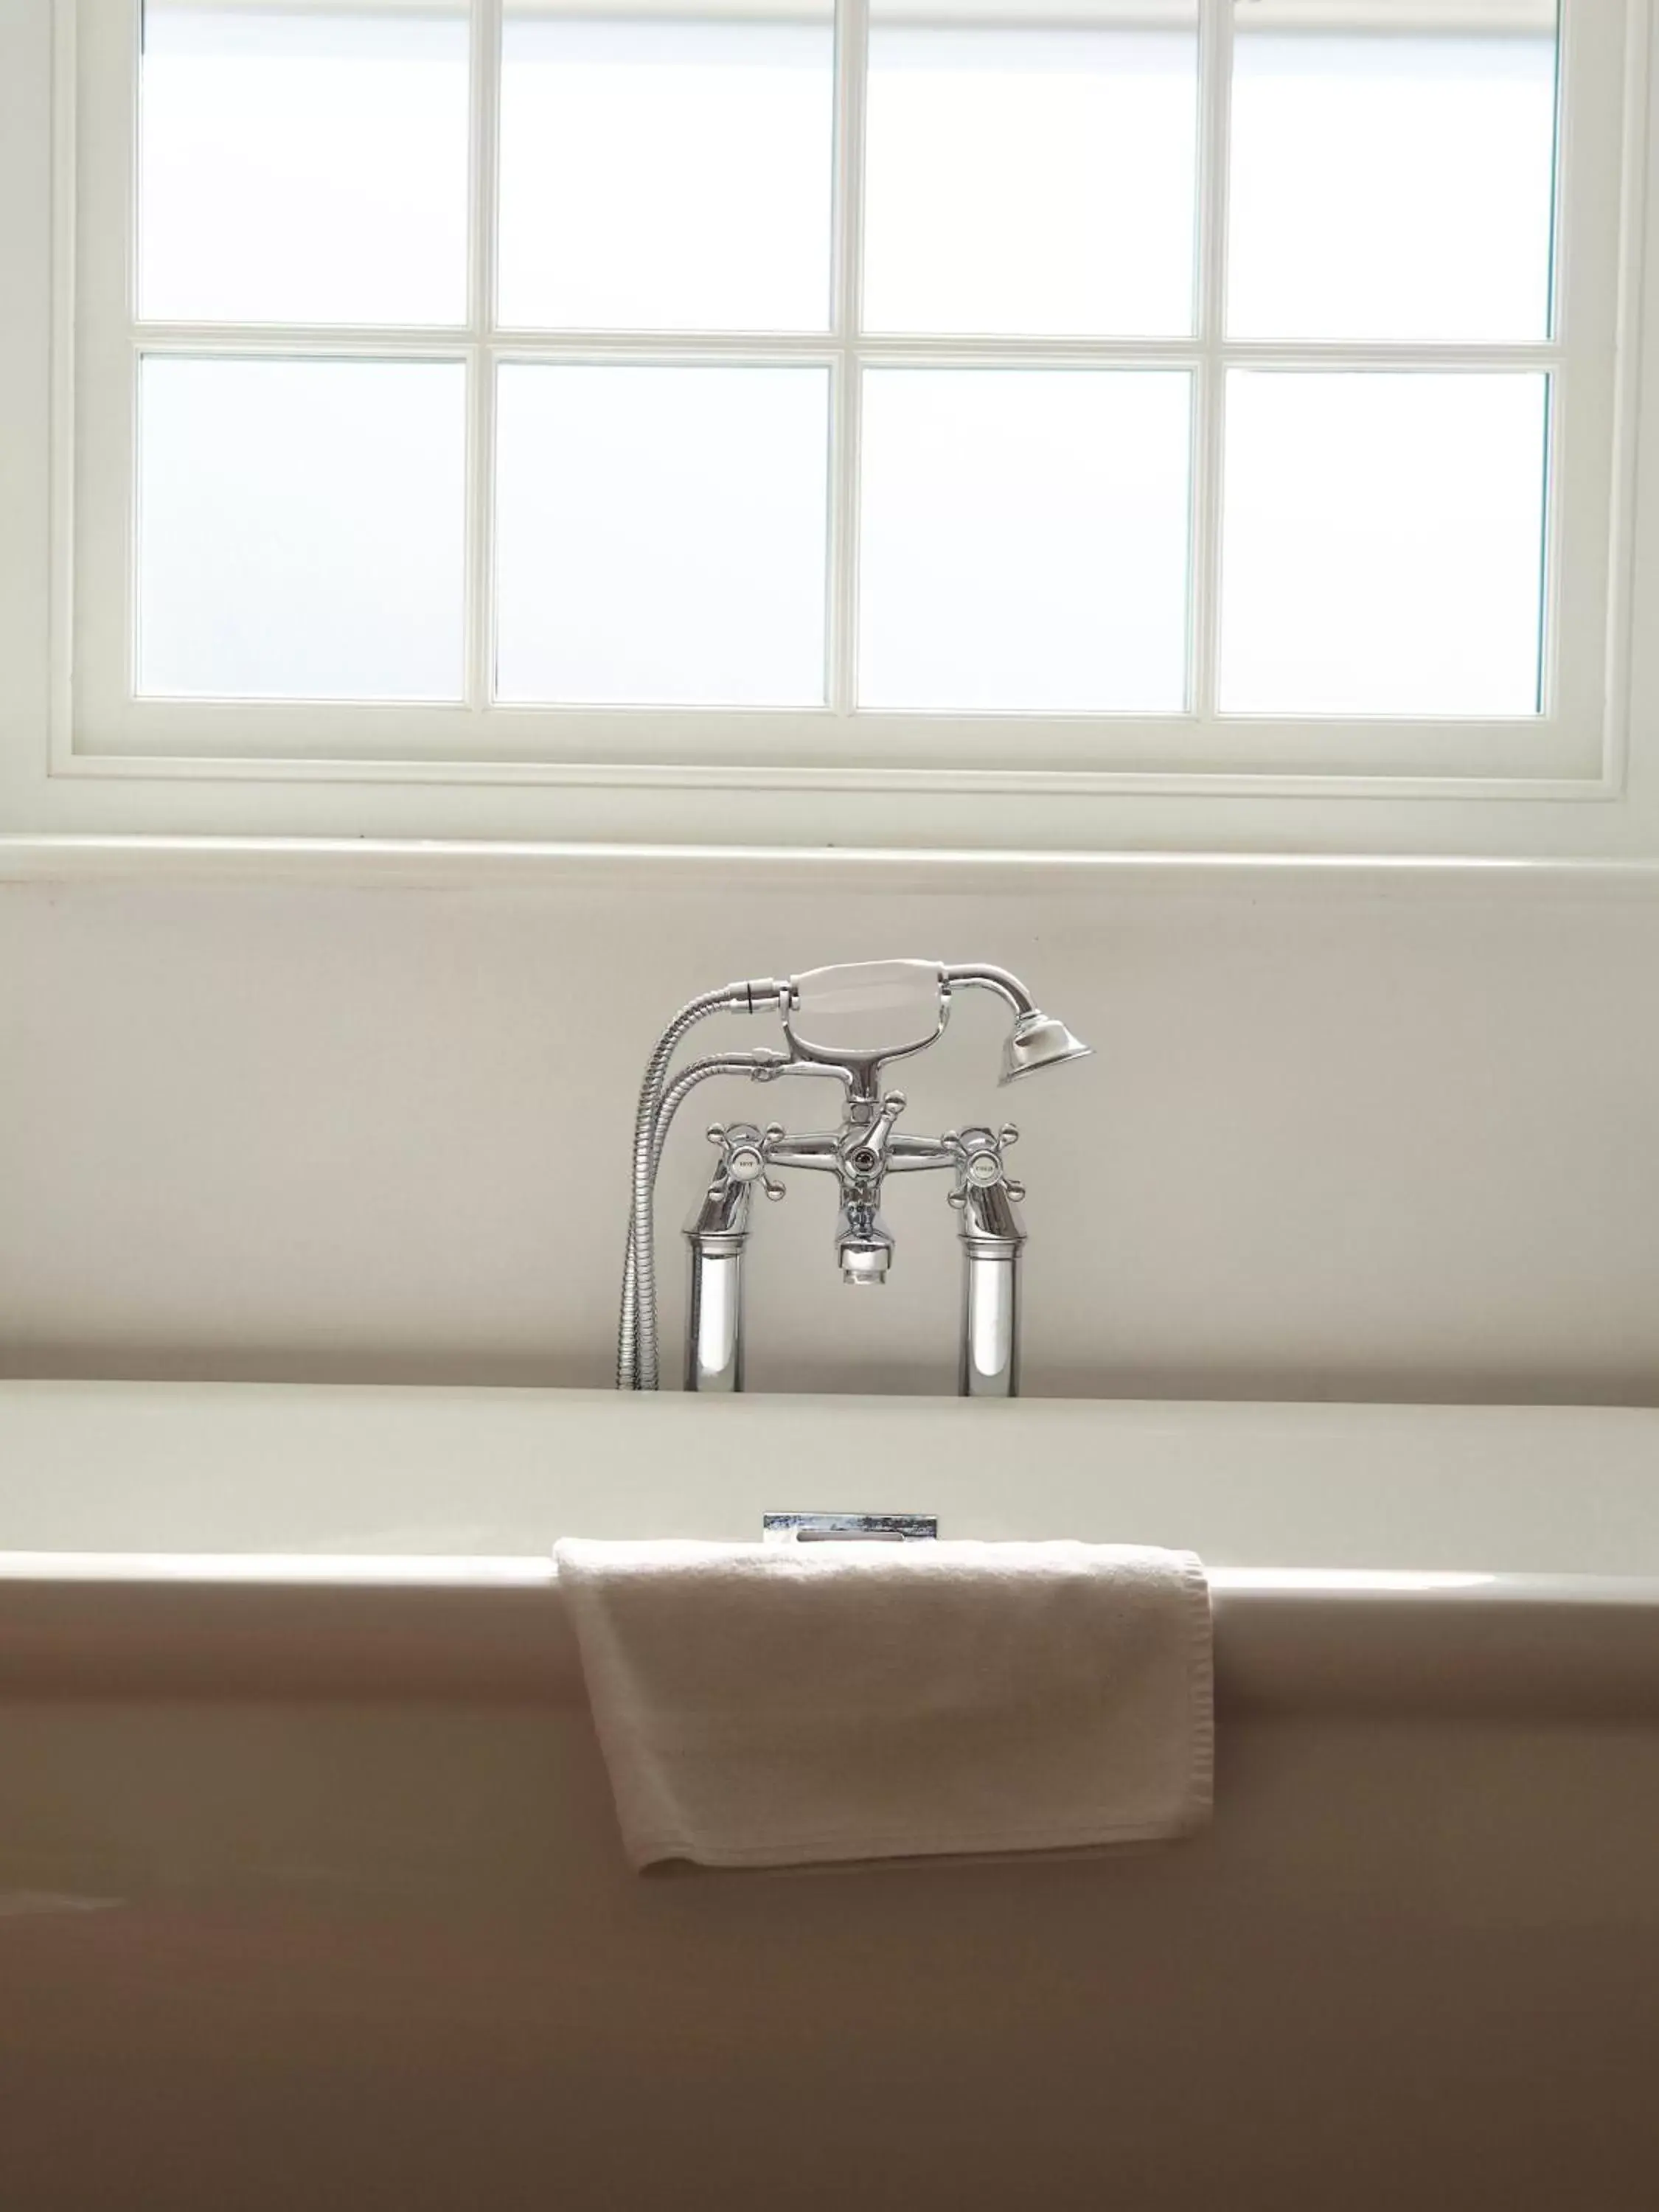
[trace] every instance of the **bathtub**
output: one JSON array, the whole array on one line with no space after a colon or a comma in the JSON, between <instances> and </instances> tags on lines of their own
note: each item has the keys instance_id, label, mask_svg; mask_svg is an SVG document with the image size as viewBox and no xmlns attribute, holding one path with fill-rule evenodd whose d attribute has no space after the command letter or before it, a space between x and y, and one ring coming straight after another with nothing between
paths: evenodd
<instances>
[{"instance_id":1,"label":"bathtub","mask_svg":"<svg viewBox=\"0 0 1659 2212\"><path fill-rule=\"evenodd\" d=\"M1659 1412L614 1396L600 1393L14 1383L0 1387L0 2200L25 2212L681 2207L1138 2208L1653 2207L1659 2185ZM1180 1845L1085 1861L639 1880L624 1869L547 1550L559 1534L757 1536L768 1509L932 1511L945 1535L1080 1537L1193 1545L1214 1574L1219 1729L1215 1825Z\"/></svg>"}]
</instances>

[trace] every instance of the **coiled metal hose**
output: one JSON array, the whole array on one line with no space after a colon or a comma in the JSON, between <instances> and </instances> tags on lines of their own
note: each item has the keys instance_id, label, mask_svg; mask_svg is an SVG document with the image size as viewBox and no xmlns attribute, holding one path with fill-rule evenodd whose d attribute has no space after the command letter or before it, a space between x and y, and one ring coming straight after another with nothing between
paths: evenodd
<instances>
[{"instance_id":1,"label":"coiled metal hose","mask_svg":"<svg viewBox=\"0 0 1659 2212\"><path fill-rule=\"evenodd\" d=\"M783 986L770 981L732 983L687 1001L664 1030L648 1060L639 1097L634 1138L631 1210L618 1330L617 1387L622 1390L657 1390L659 1380L654 1243L653 1198L656 1169L672 1109L665 1119L665 1097L672 1056L687 1031L700 1019L720 1011L756 1012L763 1006L775 1006ZM731 1072L770 1064L764 1058L727 1055L693 1065L673 1085L673 1107L697 1080L722 1071L722 1060L738 1063Z\"/></svg>"},{"instance_id":2,"label":"coiled metal hose","mask_svg":"<svg viewBox=\"0 0 1659 2212\"><path fill-rule=\"evenodd\" d=\"M659 1107L653 1146L651 1212L654 1217L654 1179L673 1120L684 1098L702 1081L718 1075L757 1074L784 1066L786 1054L763 1051L753 1054L715 1055L688 1064L665 1089ZM640 1381L639 1347L649 1342L654 1352L657 1338L657 1318L653 1290L650 1309L646 1312L639 1291L635 1223L630 1216L624 1262L623 1298L623 1328L619 1329L618 1389L657 1388ZM629 1344L625 1333L629 1315L634 1318L632 1381L622 1380L622 1363ZM654 1238L653 1217L647 1243Z\"/></svg>"}]
</instances>

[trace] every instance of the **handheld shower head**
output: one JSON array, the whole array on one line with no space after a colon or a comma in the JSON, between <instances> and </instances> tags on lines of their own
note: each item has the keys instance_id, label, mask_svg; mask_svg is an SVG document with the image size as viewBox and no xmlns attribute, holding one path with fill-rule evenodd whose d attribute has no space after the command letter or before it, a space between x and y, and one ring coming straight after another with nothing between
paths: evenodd
<instances>
[{"instance_id":1,"label":"handheld shower head","mask_svg":"<svg viewBox=\"0 0 1659 2212\"><path fill-rule=\"evenodd\" d=\"M1093 1048L1082 1042L1060 1021L1036 1009L1018 1017L1005 1043L1000 1083L1003 1086L1030 1073L1073 1060L1092 1055Z\"/></svg>"},{"instance_id":2,"label":"handheld shower head","mask_svg":"<svg viewBox=\"0 0 1659 2212\"><path fill-rule=\"evenodd\" d=\"M873 1097L881 1064L919 1051L944 1032L953 989L981 987L1000 997L1015 1016L1004 1050L999 1081L1005 1085L1034 1071L1091 1054L1091 1050L1060 1021L1042 1013L1020 981L1006 969L982 966L950 968L921 960L893 960L823 969L793 978L784 988L786 1031L796 1053L807 1060L848 1070L862 1094Z\"/></svg>"},{"instance_id":3,"label":"handheld shower head","mask_svg":"<svg viewBox=\"0 0 1659 2212\"><path fill-rule=\"evenodd\" d=\"M1031 1073L1092 1054L1092 1048L1082 1042L1061 1021L1041 1012L1019 980L1006 970L991 967L962 967L944 970L946 988L966 986L987 988L1001 997L1012 1011L1015 1019L1004 1048L999 1083L1006 1085Z\"/></svg>"}]
</instances>

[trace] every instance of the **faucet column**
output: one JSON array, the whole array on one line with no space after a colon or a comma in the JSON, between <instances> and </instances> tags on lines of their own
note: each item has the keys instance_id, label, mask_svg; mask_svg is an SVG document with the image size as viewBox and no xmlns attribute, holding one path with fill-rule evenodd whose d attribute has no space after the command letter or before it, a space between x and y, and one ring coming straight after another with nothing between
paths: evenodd
<instances>
[{"instance_id":1,"label":"faucet column","mask_svg":"<svg viewBox=\"0 0 1659 2212\"><path fill-rule=\"evenodd\" d=\"M1020 1336L1020 1265L1026 1234L1017 1199L1024 1195L1023 1188L1005 1179L999 1143L987 1132L967 1132L958 1188L951 1195L961 1213L959 1234L963 1252L963 1280L958 1394L968 1397L1012 1397L1018 1395ZM1004 1133L1003 1142L1012 1141L1012 1133Z\"/></svg>"},{"instance_id":2,"label":"faucet column","mask_svg":"<svg viewBox=\"0 0 1659 2212\"><path fill-rule=\"evenodd\" d=\"M709 1141L721 1148L721 1159L714 1178L685 1227L691 1263L687 1317L686 1390L728 1394L743 1389L743 1271L754 1187L758 1182L769 1199L781 1199L784 1190L766 1175L763 1141L758 1128L738 1122L726 1127L713 1124L707 1132Z\"/></svg>"},{"instance_id":3,"label":"faucet column","mask_svg":"<svg viewBox=\"0 0 1659 2212\"><path fill-rule=\"evenodd\" d=\"M723 1179L709 1189L685 1230L690 1256L685 1387L688 1391L735 1393L743 1388L742 1274L751 1200L750 1184Z\"/></svg>"}]
</instances>

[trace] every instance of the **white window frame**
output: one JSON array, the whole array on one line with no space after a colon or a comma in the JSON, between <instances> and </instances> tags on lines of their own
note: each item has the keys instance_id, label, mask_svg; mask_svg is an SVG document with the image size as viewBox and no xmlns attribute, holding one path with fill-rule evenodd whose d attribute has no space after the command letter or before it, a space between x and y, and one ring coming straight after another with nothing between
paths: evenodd
<instances>
[{"instance_id":1,"label":"white window frame","mask_svg":"<svg viewBox=\"0 0 1659 2212\"><path fill-rule=\"evenodd\" d=\"M838 26L835 334L830 338L503 335L489 331L487 201L492 187L500 0L479 0L474 14L471 319L464 331L260 331L143 325L136 342L153 349L406 354L468 362L472 471L487 483L490 457L487 368L496 356L588 361L672 357L822 361L834 378L834 545L845 547L854 495L850 439L859 359L1190 366L1195 377L1194 522L1194 711L1180 716L922 716L848 712L857 580L841 561L831 611L832 705L789 712L526 708L485 702L485 532L471 530L469 698L459 707L141 701L131 696L132 233L137 0L57 0L53 11L50 692L44 779L26 826L239 834L1058 845L1293 842L1338 849L1379 841L1409 849L1543 844L1528 830L1458 836L1455 827L1516 798L1570 807L1626 793L1632 671L1631 600L1651 0L1563 0L1556 331L1540 345L1465 348L1238 343L1219 335L1225 250L1225 131L1231 0L1200 0L1200 326L1193 342L889 341L855 337L864 0L842 0ZM1282 719L1218 714L1212 706L1222 378L1228 365L1547 368L1552 376L1547 711L1522 721ZM36 780L0 762L0 799ZM1442 801L1434 829L1410 801Z\"/></svg>"}]
</instances>

